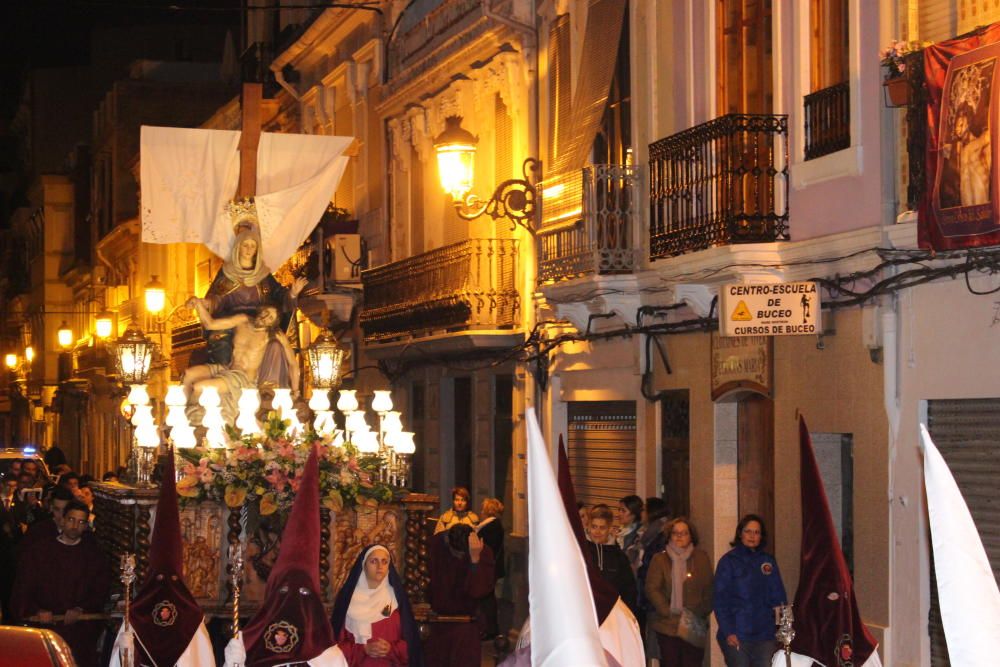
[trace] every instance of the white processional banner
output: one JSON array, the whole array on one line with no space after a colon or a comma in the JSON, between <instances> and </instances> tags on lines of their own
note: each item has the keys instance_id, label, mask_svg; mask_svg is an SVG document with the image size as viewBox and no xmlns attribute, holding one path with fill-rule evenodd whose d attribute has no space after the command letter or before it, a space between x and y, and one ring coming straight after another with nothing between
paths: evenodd
<instances>
[{"instance_id":1,"label":"white processional banner","mask_svg":"<svg viewBox=\"0 0 1000 667\"><path fill-rule=\"evenodd\" d=\"M951 664L966 667L991 667L998 664L996 643L1000 635L1000 593L977 528L951 472L929 435L925 426L920 424L920 433L924 459L924 476L940 609Z\"/></svg>"},{"instance_id":2,"label":"white processional banner","mask_svg":"<svg viewBox=\"0 0 1000 667\"><path fill-rule=\"evenodd\" d=\"M217 257L228 258L234 235L225 206L235 195L239 177L239 132L229 131L143 126L141 131L140 160L142 212L142 241L149 243L204 243ZM257 157L256 201L265 265L272 270L277 269L292 255L317 224L338 186L349 160L345 153L354 138L265 132L261 134Z\"/></svg>"},{"instance_id":3,"label":"white processional banner","mask_svg":"<svg viewBox=\"0 0 1000 667\"><path fill-rule=\"evenodd\" d=\"M608 667L600 641L595 608L583 558L565 512L550 457L533 410L527 409L529 549L529 610L531 621L531 664L535 667Z\"/></svg>"}]
</instances>

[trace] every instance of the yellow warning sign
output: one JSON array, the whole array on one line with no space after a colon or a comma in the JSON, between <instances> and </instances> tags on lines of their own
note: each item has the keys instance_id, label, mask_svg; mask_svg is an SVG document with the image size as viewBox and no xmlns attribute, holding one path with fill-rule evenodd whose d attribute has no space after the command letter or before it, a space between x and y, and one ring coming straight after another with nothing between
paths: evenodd
<instances>
[{"instance_id":1,"label":"yellow warning sign","mask_svg":"<svg viewBox=\"0 0 1000 667\"><path fill-rule=\"evenodd\" d=\"M729 320L738 321L752 321L753 317L749 309L744 301L740 299Z\"/></svg>"}]
</instances>

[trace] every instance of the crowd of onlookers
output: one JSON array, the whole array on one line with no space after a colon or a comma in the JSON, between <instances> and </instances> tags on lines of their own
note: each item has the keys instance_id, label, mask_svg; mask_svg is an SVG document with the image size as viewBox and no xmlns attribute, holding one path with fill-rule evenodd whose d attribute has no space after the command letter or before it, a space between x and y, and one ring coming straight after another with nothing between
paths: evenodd
<instances>
[{"instance_id":1,"label":"crowd of onlookers","mask_svg":"<svg viewBox=\"0 0 1000 667\"><path fill-rule=\"evenodd\" d=\"M77 664L84 667L98 664L98 643L106 618L103 612L109 592L110 571L105 554L98 546L94 531L94 508L93 477L72 470L61 450L54 446L45 451L44 459L31 457L11 461L0 486L0 619L3 624L28 624L54 628L70 646ZM101 481L117 482L120 471L105 473Z\"/></svg>"},{"instance_id":2,"label":"crowd of onlookers","mask_svg":"<svg viewBox=\"0 0 1000 667\"><path fill-rule=\"evenodd\" d=\"M775 558L764 550L768 540L763 518L749 513L739 521L730 549L713 568L708 554L698 547L698 532L689 518L672 515L663 499L654 497L643 500L635 495L622 497L615 511L603 503L589 507L579 503L578 509L590 543L592 561L633 612L641 627L647 660L657 659L661 667L701 667L708 640L708 617L714 611L719 627L716 637L728 667L763 667L770 664L775 648L775 608L788 602Z\"/></svg>"}]
</instances>

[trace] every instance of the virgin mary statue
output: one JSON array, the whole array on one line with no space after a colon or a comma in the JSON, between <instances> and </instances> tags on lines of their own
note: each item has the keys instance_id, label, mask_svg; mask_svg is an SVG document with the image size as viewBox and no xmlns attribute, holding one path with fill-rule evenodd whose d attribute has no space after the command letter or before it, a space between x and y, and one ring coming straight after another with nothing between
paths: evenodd
<instances>
[{"instance_id":1,"label":"virgin mary statue","mask_svg":"<svg viewBox=\"0 0 1000 667\"><path fill-rule=\"evenodd\" d=\"M298 297L308 281L304 278L298 278L287 288L276 280L262 258L260 229L257 222L255 206L250 199L230 204L230 211L234 223L235 239L228 255L205 295L212 317L219 318L241 313L253 317L261 306L272 305L279 311L279 329L284 331L294 346L298 339L293 317ZM258 387L291 387L291 378L286 357L279 345L268 346L258 374L257 383ZM208 362L228 367L232 360L233 348L232 344L233 330L205 331Z\"/></svg>"}]
</instances>

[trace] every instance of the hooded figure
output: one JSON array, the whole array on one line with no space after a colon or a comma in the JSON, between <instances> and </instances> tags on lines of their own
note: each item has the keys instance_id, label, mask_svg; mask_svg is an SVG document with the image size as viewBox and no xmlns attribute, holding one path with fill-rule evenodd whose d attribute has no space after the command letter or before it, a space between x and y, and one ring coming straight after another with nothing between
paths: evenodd
<instances>
[{"instance_id":1,"label":"hooded figure","mask_svg":"<svg viewBox=\"0 0 1000 667\"><path fill-rule=\"evenodd\" d=\"M366 548L359 556L338 594L333 610L331 621L338 644L352 667L424 667L418 628L405 589L405 585L391 561L389 549L381 545L373 545ZM383 552L388 561L386 574L373 589L365 567L371 555L381 556ZM382 640L388 644L388 652L381 656L370 655L365 646L372 640Z\"/></svg>"},{"instance_id":2,"label":"hooded figure","mask_svg":"<svg viewBox=\"0 0 1000 667\"><path fill-rule=\"evenodd\" d=\"M162 479L149 551L149 565L145 581L136 592L129 611L129 623L134 640L135 664L151 664L157 667L194 667L215 662L210 639L204 623L204 613L183 581L182 544L175 479L174 456L170 449ZM121 646L129 640L123 623L116 645ZM114 650L110 665L116 667L119 663L119 652Z\"/></svg>"},{"instance_id":3,"label":"hooded figure","mask_svg":"<svg viewBox=\"0 0 1000 667\"><path fill-rule=\"evenodd\" d=\"M264 600L259 610L243 631L242 636L246 652L246 667L272 667L307 664L311 667L348 667L343 654L336 644L333 631L323 605L319 578L320 564L320 520L317 446L313 445L291 513L284 530L278 559L267 580Z\"/></svg>"}]
</instances>

